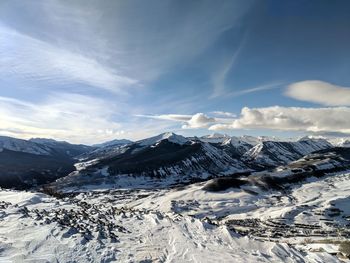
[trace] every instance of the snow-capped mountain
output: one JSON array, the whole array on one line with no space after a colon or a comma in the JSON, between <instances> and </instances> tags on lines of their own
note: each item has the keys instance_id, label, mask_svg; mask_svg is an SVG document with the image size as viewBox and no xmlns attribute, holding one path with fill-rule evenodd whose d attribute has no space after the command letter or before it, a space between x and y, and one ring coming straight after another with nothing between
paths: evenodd
<instances>
[{"instance_id":1,"label":"snow-capped mountain","mask_svg":"<svg viewBox=\"0 0 350 263\"><path fill-rule=\"evenodd\" d=\"M334 146L341 147L350 147L350 138L348 137L344 138L330 138L329 140Z\"/></svg>"},{"instance_id":2,"label":"snow-capped mountain","mask_svg":"<svg viewBox=\"0 0 350 263\"><path fill-rule=\"evenodd\" d=\"M213 134L199 137L198 139L204 142L213 143L217 143L226 144L232 142L232 144L237 143L241 144L242 143L248 144L254 146L260 142L268 138L262 137L257 137L245 135L241 136L230 136L226 134L215 133Z\"/></svg>"},{"instance_id":3,"label":"snow-capped mountain","mask_svg":"<svg viewBox=\"0 0 350 263\"><path fill-rule=\"evenodd\" d=\"M37 143L34 141L29 141L10 137L2 136L0 136L0 152L7 150L16 152L20 152L38 155L50 155L52 150L52 149L44 145Z\"/></svg>"},{"instance_id":4,"label":"snow-capped mountain","mask_svg":"<svg viewBox=\"0 0 350 263\"><path fill-rule=\"evenodd\" d=\"M149 178L157 180L164 180L173 183L183 183L198 179L202 179L224 173L230 173L247 170L247 167L238 159L233 158L223 149L215 146L215 145L197 140L191 140L179 135L171 133L165 133L121 147L116 148L105 155L100 155L94 159L85 159L83 163L78 164L81 170L58 181L60 185L72 185L82 183L82 182L91 184L104 183L108 182L112 184L117 184L117 181L124 176L128 176L130 183L135 178ZM87 174L89 175L89 182L86 182Z\"/></svg>"},{"instance_id":5,"label":"snow-capped mountain","mask_svg":"<svg viewBox=\"0 0 350 263\"><path fill-rule=\"evenodd\" d=\"M264 141L259 143L244 154L242 158L245 162L265 168L288 164L289 162L294 161L312 152L324 149L331 148L332 144L327 141L323 139L315 139L303 138L295 142L291 141L290 142L274 141Z\"/></svg>"},{"instance_id":6,"label":"snow-capped mountain","mask_svg":"<svg viewBox=\"0 0 350 263\"><path fill-rule=\"evenodd\" d=\"M80 179L84 179L84 184L105 182L107 178L112 184L122 176L124 181L134 178L149 178L168 183L183 183L212 177L223 176L230 174L265 169L287 164L300 158L312 152L333 147L329 142L323 139L303 138L297 141L266 141L268 137L238 136L240 137L216 134L202 137L187 138L170 132L135 142L121 140L102 144L98 147L93 147L82 145L77 145L46 139L32 139L28 141L4 137L0 137L2 172L2 185L9 185L5 182L27 182L26 186L36 182L46 182L58 178L68 176L60 181L81 183ZM71 176L67 175L77 169Z\"/></svg>"},{"instance_id":7,"label":"snow-capped mountain","mask_svg":"<svg viewBox=\"0 0 350 263\"><path fill-rule=\"evenodd\" d=\"M116 139L114 140L108 141L103 143L97 144L92 145L92 146L97 148L110 147L121 146L126 145L132 143L132 141L125 139Z\"/></svg>"},{"instance_id":8,"label":"snow-capped mountain","mask_svg":"<svg viewBox=\"0 0 350 263\"><path fill-rule=\"evenodd\" d=\"M213 143L223 143L231 138L231 136L225 134L213 133L215 134L207 135L199 137L199 141L200 140L204 142Z\"/></svg>"},{"instance_id":9,"label":"snow-capped mountain","mask_svg":"<svg viewBox=\"0 0 350 263\"><path fill-rule=\"evenodd\" d=\"M73 145L66 142L59 142L48 139L37 139L25 140L0 136L0 187L29 188L34 185L50 182L60 177L66 176L71 172L75 170L74 163L77 161L73 158L82 153L90 150L90 146L80 145Z\"/></svg>"},{"instance_id":10,"label":"snow-capped mountain","mask_svg":"<svg viewBox=\"0 0 350 263\"><path fill-rule=\"evenodd\" d=\"M338 146L343 147L350 147L350 140L345 140Z\"/></svg>"},{"instance_id":11,"label":"snow-capped mountain","mask_svg":"<svg viewBox=\"0 0 350 263\"><path fill-rule=\"evenodd\" d=\"M110 141L109 141L102 143L93 145L91 150L80 155L78 158L81 161L94 159L105 158L108 156L112 156L120 152L122 148L128 145L133 143L132 141L125 139L118 139Z\"/></svg>"},{"instance_id":12,"label":"snow-capped mountain","mask_svg":"<svg viewBox=\"0 0 350 263\"><path fill-rule=\"evenodd\" d=\"M71 157L76 157L82 154L90 151L94 149L95 148L90 146L79 144L71 144L67 142L63 141L57 141L52 139L40 138L33 138L29 140L29 142L33 142L39 145L45 146L52 149L50 150L55 152L54 153L54 154L58 154L67 155Z\"/></svg>"},{"instance_id":13,"label":"snow-capped mountain","mask_svg":"<svg viewBox=\"0 0 350 263\"><path fill-rule=\"evenodd\" d=\"M141 146L150 146L158 143L164 140L168 141L169 142L177 144L182 145L188 142L189 140L186 138L180 135L170 132L166 132L156 136L141 140L136 142L138 144Z\"/></svg>"},{"instance_id":14,"label":"snow-capped mountain","mask_svg":"<svg viewBox=\"0 0 350 263\"><path fill-rule=\"evenodd\" d=\"M332 147L326 140L304 138L296 142L261 141L255 146L247 142L246 137L234 137L217 135L203 138L188 138L172 133L166 133L119 147L109 148L103 152L100 148L98 154L90 153L77 165L79 171L59 180L57 184L60 188L68 186L86 185L101 185L101 184L121 187L134 184L140 186L140 181L143 186L149 184L144 181L154 180L165 185L190 182L194 180L201 180L212 177L223 176L235 173L245 173L249 171L260 170L287 164L315 151ZM215 139L213 143L205 140ZM250 142L254 140L249 138Z\"/></svg>"}]
</instances>

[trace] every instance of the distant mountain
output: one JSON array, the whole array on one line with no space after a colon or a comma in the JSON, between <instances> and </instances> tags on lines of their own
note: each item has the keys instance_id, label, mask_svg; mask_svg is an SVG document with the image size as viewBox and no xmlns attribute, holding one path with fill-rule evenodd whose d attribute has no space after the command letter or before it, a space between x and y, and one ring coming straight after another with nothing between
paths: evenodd
<instances>
[{"instance_id":1,"label":"distant mountain","mask_svg":"<svg viewBox=\"0 0 350 263\"><path fill-rule=\"evenodd\" d=\"M120 146L132 143L132 141L125 139L117 139L109 141L103 143L97 144L92 145L92 146L97 148L108 147Z\"/></svg>"},{"instance_id":2,"label":"distant mountain","mask_svg":"<svg viewBox=\"0 0 350 263\"><path fill-rule=\"evenodd\" d=\"M124 187L128 185L139 184L148 185L143 181L147 178L160 181L165 185L188 182L237 173L261 170L287 164L300 158L309 153L323 149L332 148L331 144L324 140L309 139L305 138L296 142L263 141L259 138L249 137L211 136L188 138L172 133L164 133L156 136L119 147L111 148L104 152L99 151L99 155L92 155L76 165L79 171L59 180L57 184L61 187L68 186L72 187L82 185L106 185ZM254 146L252 142L258 143Z\"/></svg>"},{"instance_id":3,"label":"distant mountain","mask_svg":"<svg viewBox=\"0 0 350 263\"><path fill-rule=\"evenodd\" d=\"M196 139L189 139L173 133L164 133L159 135L114 149L114 152L110 151L104 156L100 156L96 159L88 159L84 162L77 165L81 170L59 180L60 186L76 186L80 184L114 184L123 177L128 176L126 183L130 183L135 178L143 178L145 177L156 180L160 179L166 182L177 183L183 183L195 180L208 178L225 172L230 173L244 171L248 168L238 159L232 158L225 150L212 144Z\"/></svg>"},{"instance_id":4,"label":"distant mountain","mask_svg":"<svg viewBox=\"0 0 350 263\"><path fill-rule=\"evenodd\" d=\"M328 140L335 146L340 147L350 147L350 138L346 137L348 138L332 138Z\"/></svg>"},{"instance_id":5,"label":"distant mountain","mask_svg":"<svg viewBox=\"0 0 350 263\"><path fill-rule=\"evenodd\" d=\"M343 147L350 147L350 140L345 140L338 146Z\"/></svg>"},{"instance_id":6,"label":"distant mountain","mask_svg":"<svg viewBox=\"0 0 350 263\"><path fill-rule=\"evenodd\" d=\"M76 157L84 153L91 151L95 149L95 147L79 144L71 144L67 142L63 141L58 141L51 139L35 138L33 138L28 141L30 142L34 142L34 143L48 147L52 149L57 153L64 155L68 155L70 157Z\"/></svg>"},{"instance_id":7,"label":"distant mountain","mask_svg":"<svg viewBox=\"0 0 350 263\"><path fill-rule=\"evenodd\" d=\"M104 158L108 156L115 155L115 154L120 152L120 148L129 144L133 143L132 141L124 139L117 139L115 140L109 141L99 144L95 144L91 147L94 147L89 151L82 154L78 157L80 161L95 159Z\"/></svg>"},{"instance_id":8,"label":"distant mountain","mask_svg":"<svg viewBox=\"0 0 350 263\"><path fill-rule=\"evenodd\" d=\"M186 138L180 135L170 132L165 132L167 133L163 133L157 136L152 137L135 142L141 146L150 146L158 143L164 140L166 140L172 143L178 144L181 145L185 144L190 141Z\"/></svg>"},{"instance_id":9,"label":"distant mountain","mask_svg":"<svg viewBox=\"0 0 350 263\"><path fill-rule=\"evenodd\" d=\"M101 161L99 166L108 164L110 174L135 174L146 175L156 177L164 177L170 175L201 177L208 174L217 173L230 169L244 169L244 166L237 160L233 159L226 153L222 150L208 143L190 140L182 136L171 133L166 133L145 140L139 141L132 145L124 152L115 156Z\"/></svg>"},{"instance_id":10,"label":"distant mountain","mask_svg":"<svg viewBox=\"0 0 350 263\"><path fill-rule=\"evenodd\" d=\"M199 140L210 143L216 143L227 144L229 141L234 142L241 143L245 143L254 146L260 142L268 139L266 138L268 137L257 137L245 135L241 136L230 136L226 134L223 134L215 133L213 134L200 137L199 136Z\"/></svg>"},{"instance_id":11,"label":"distant mountain","mask_svg":"<svg viewBox=\"0 0 350 263\"><path fill-rule=\"evenodd\" d=\"M199 141L200 140L204 142L213 143L224 143L231 138L229 135L224 134L214 133L214 134L202 136L203 137L199 137Z\"/></svg>"},{"instance_id":12,"label":"distant mountain","mask_svg":"<svg viewBox=\"0 0 350 263\"><path fill-rule=\"evenodd\" d=\"M8 150L10 151L27 153L37 155L50 155L52 150L51 148L44 145L29 141L25 140L8 137L4 136L0 136L0 152L3 152L4 150Z\"/></svg>"},{"instance_id":13,"label":"distant mountain","mask_svg":"<svg viewBox=\"0 0 350 263\"><path fill-rule=\"evenodd\" d=\"M259 171L245 177L229 176L222 178L216 178L207 182L203 189L209 191L222 191L231 188L239 188L243 185L253 185L266 190L271 190L275 189L282 190L286 190L285 186L286 184L299 183L310 177L316 177L320 178L328 174L337 173L344 171L348 171L350 168L350 148L344 147L333 147L314 152L286 165L279 166L274 169L267 170L269 171Z\"/></svg>"},{"instance_id":14,"label":"distant mountain","mask_svg":"<svg viewBox=\"0 0 350 263\"><path fill-rule=\"evenodd\" d=\"M294 142L266 141L261 142L252 148L243 155L242 159L245 163L252 164L254 167L259 166L263 168L275 167L281 165L285 165L302 157L312 152L324 149L333 148L332 144L326 140L322 139L315 139L303 138L298 141Z\"/></svg>"},{"instance_id":15,"label":"distant mountain","mask_svg":"<svg viewBox=\"0 0 350 263\"><path fill-rule=\"evenodd\" d=\"M71 172L75 170L74 164L76 161L74 157L90 150L90 146L80 145L75 145L64 142L59 142L47 139L37 139L25 140L8 137L0 136L0 187L6 187L27 188L36 185L50 182L56 179L67 175Z\"/></svg>"},{"instance_id":16,"label":"distant mountain","mask_svg":"<svg viewBox=\"0 0 350 263\"><path fill-rule=\"evenodd\" d=\"M139 183L139 178L162 181L165 185L188 182L237 173L243 173L268 169L288 164L316 151L333 148L332 144L325 140L305 137L297 141L271 141L271 138L265 137L239 136L241 137L216 134L207 136L188 138L172 133L164 133L153 137L134 142L126 140L116 140L95 146L76 145L64 142L47 139L32 139L28 141L6 137L0 137L0 186L12 187L10 186L27 187L52 181L62 177L58 183L63 185L106 184L115 184L123 178L125 184Z\"/></svg>"}]
</instances>

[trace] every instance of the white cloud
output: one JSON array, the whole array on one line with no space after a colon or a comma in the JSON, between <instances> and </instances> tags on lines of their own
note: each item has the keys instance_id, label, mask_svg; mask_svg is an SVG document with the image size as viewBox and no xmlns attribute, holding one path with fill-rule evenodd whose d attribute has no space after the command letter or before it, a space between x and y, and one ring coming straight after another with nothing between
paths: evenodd
<instances>
[{"instance_id":1,"label":"white cloud","mask_svg":"<svg viewBox=\"0 0 350 263\"><path fill-rule=\"evenodd\" d=\"M211 97L212 98L220 97L221 96L226 95L226 86L225 82L226 82L227 75L235 64L238 57L239 57L240 53L243 48L246 38L246 34L241 41L238 47L230 58L223 63L218 71L213 74L212 79L213 87L213 91Z\"/></svg>"},{"instance_id":2,"label":"white cloud","mask_svg":"<svg viewBox=\"0 0 350 263\"><path fill-rule=\"evenodd\" d=\"M207 128L211 125L212 125L216 123L227 123L231 121L232 121L232 115L231 113L223 112L215 112L217 116L218 114L225 115L225 117L223 118L217 118L211 117L203 113L197 113L193 115L170 114L158 115L137 115L135 116L141 117L168 121L179 122L183 124L181 129L192 129ZM229 118L228 114L230 114Z\"/></svg>"},{"instance_id":3,"label":"white cloud","mask_svg":"<svg viewBox=\"0 0 350 263\"><path fill-rule=\"evenodd\" d=\"M210 1L196 2L186 5L177 5L171 0L142 2L134 1L90 1L80 0L69 2L60 0L40 1L33 3L18 0L14 0L2 6L3 20L9 28L16 28L18 34L30 37L51 46L87 56L105 67L106 71L110 73L113 67L112 76L126 77L130 80L136 80L140 83L147 83L156 79L171 68L180 64L185 64L204 52L209 47L224 33L238 24L240 20L254 4L255 0L247 0L242 3L227 1L216 3ZM11 46L15 49L27 49L26 55L32 51L37 52L36 56L40 56L40 48L31 49L32 44L25 42L32 39L16 39L11 43L21 43ZM39 15L24 16L20 12ZM18 55L23 61L26 57ZM102 77L96 82L100 85ZM91 79L93 74L88 74ZM107 82L105 86L111 86ZM44 44L45 49L49 48Z\"/></svg>"},{"instance_id":4,"label":"white cloud","mask_svg":"<svg viewBox=\"0 0 350 263\"><path fill-rule=\"evenodd\" d=\"M153 119L166 120L172 121L185 122L189 121L192 117L192 115L188 115L174 114L164 114L162 115L136 115L137 117L141 117Z\"/></svg>"},{"instance_id":5,"label":"white cloud","mask_svg":"<svg viewBox=\"0 0 350 263\"><path fill-rule=\"evenodd\" d=\"M236 114L230 112L220 111L212 111L214 112L210 112L213 114L220 117L236 117Z\"/></svg>"},{"instance_id":6,"label":"white cloud","mask_svg":"<svg viewBox=\"0 0 350 263\"><path fill-rule=\"evenodd\" d=\"M290 97L298 100L311 102L320 104L328 106L350 106L350 87L343 87L339 86L329 83L321 81L313 80L308 80L291 84L287 89L285 94Z\"/></svg>"},{"instance_id":7,"label":"white cloud","mask_svg":"<svg viewBox=\"0 0 350 263\"><path fill-rule=\"evenodd\" d=\"M190 129L205 128L212 124L216 122L216 119L208 116L203 113L197 113L190 118L185 125L182 126L182 128L186 129Z\"/></svg>"},{"instance_id":8,"label":"white cloud","mask_svg":"<svg viewBox=\"0 0 350 263\"><path fill-rule=\"evenodd\" d=\"M237 129L267 129L276 130L295 131L318 132L329 132L350 133L350 108L346 107L320 108L282 107L278 106L273 107L259 108L250 108L246 107L242 109L240 117L229 124L224 124L226 123L212 125L209 129L212 130Z\"/></svg>"},{"instance_id":9,"label":"white cloud","mask_svg":"<svg viewBox=\"0 0 350 263\"><path fill-rule=\"evenodd\" d=\"M114 92L121 92L126 87L137 84L136 80L120 74L115 70L99 62L93 58L87 57L81 54L72 52L68 50L28 36L8 28L0 24L0 76L8 78L13 78L41 82L47 85L72 85L72 83L80 83Z\"/></svg>"},{"instance_id":10,"label":"white cloud","mask_svg":"<svg viewBox=\"0 0 350 263\"><path fill-rule=\"evenodd\" d=\"M133 110L122 103L114 103L110 100L102 99L94 97L70 93L51 93L47 98L37 104L7 97L0 97L0 134L3 135L27 139L33 137L37 137L52 138L60 140L64 140L75 143L83 143L90 144L97 143L118 138L125 138L133 140L137 140L158 134L165 131L174 130L174 127L167 122L155 124L152 120L146 121L135 120L133 116L126 115L125 113ZM168 118L165 116L159 118L166 120L170 118L180 121L185 121L191 119L191 115L170 115ZM120 120L120 116L123 116L121 121L116 121L116 119Z\"/></svg>"},{"instance_id":11,"label":"white cloud","mask_svg":"<svg viewBox=\"0 0 350 263\"><path fill-rule=\"evenodd\" d=\"M270 90L280 88L280 87L282 84L282 82L275 82L267 84L252 88L248 88L243 90L234 91L226 93L225 96L228 97L234 97L257 92L262 91Z\"/></svg>"},{"instance_id":12,"label":"white cloud","mask_svg":"<svg viewBox=\"0 0 350 263\"><path fill-rule=\"evenodd\" d=\"M18 100L0 97L0 133L5 135L24 138L37 137L51 137L56 139L67 140L72 142L87 143L115 138L124 134L120 124L112 120L113 115L116 110L111 104L107 108L104 101L91 97L74 94L53 94L44 101L37 104L33 104Z\"/></svg>"}]
</instances>

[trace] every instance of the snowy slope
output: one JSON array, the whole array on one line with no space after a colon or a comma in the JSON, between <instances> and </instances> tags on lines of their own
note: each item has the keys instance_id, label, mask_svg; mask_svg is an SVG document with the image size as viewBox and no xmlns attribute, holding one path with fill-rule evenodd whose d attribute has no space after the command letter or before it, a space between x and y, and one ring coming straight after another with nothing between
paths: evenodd
<instances>
[{"instance_id":1,"label":"snowy slope","mask_svg":"<svg viewBox=\"0 0 350 263\"><path fill-rule=\"evenodd\" d=\"M68 175L70 172L74 171L75 156L90 150L90 147L82 145L73 145L66 142L59 142L47 139L32 139L28 141L19 139L0 136L0 187L15 187L20 189L27 188L37 185L50 182L60 177Z\"/></svg>"},{"instance_id":2,"label":"snowy slope","mask_svg":"<svg viewBox=\"0 0 350 263\"><path fill-rule=\"evenodd\" d=\"M232 145L241 144L245 144L249 145L254 146L263 140L263 138L256 137L244 135L242 136L230 136L226 134L223 134L215 133L213 134L204 136L197 138L202 141L215 144L227 144L232 143Z\"/></svg>"},{"instance_id":3,"label":"snowy slope","mask_svg":"<svg viewBox=\"0 0 350 263\"><path fill-rule=\"evenodd\" d=\"M103 143L91 145L94 147L98 147L99 148L104 147L108 147L121 146L126 145L132 143L132 141L125 139L117 139L109 141Z\"/></svg>"},{"instance_id":4,"label":"snowy slope","mask_svg":"<svg viewBox=\"0 0 350 263\"><path fill-rule=\"evenodd\" d=\"M142 194L150 194L161 204L167 201L180 201L187 198L199 197L198 202L202 203L207 198L213 198L218 202L225 202L218 196L208 196L196 186L192 188L180 190L181 195L175 195L171 192L164 192L160 195L156 193L140 193L136 192L83 194L60 200L38 193L6 191L0 191L0 257L2 262L135 262L272 262L339 262L337 258L324 252L302 252L284 242L278 243L266 241L262 242L238 235L232 231L226 225L218 226L212 225L199 218L171 211L164 211L152 208L152 202L135 206L134 200L140 201L145 198Z\"/></svg>"},{"instance_id":5,"label":"snowy slope","mask_svg":"<svg viewBox=\"0 0 350 263\"><path fill-rule=\"evenodd\" d=\"M223 134L215 133L213 134L200 137L199 138L201 141L211 143L223 143L231 138L229 135Z\"/></svg>"},{"instance_id":6,"label":"snowy slope","mask_svg":"<svg viewBox=\"0 0 350 263\"><path fill-rule=\"evenodd\" d=\"M33 142L40 145L48 147L52 149L51 152L53 152L53 154L59 154L66 155L70 157L76 157L82 154L92 151L95 148L90 146L79 144L71 144L67 142L63 141L57 141L52 139L40 138L33 138L29 140L29 142Z\"/></svg>"},{"instance_id":7,"label":"snowy slope","mask_svg":"<svg viewBox=\"0 0 350 263\"><path fill-rule=\"evenodd\" d=\"M80 163L78 166L83 168L78 171L54 183L59 188L70 186L77 187L84 185L106 185L106 187L123 187L132 183L136 187L154 187L157 185L167 186L182 183L188 183L194 180L202 180L208 178L247 170L247 167L239 160L233 158L223 150L208 143L197 141L193 141L183 144L173 143L166 138L153 144L145 146L144 142L132 144L118 149L111 155L110 153L106 156ZM145 180L145 176L152 180Z\"/></svg>"},{"instance_id":8,"label":"snowy slope","mask_svg":"<svg viewBox=\"0 0 350 263\"><path fill-rule=\"evenodd\" d=\"M38 155L50 155L52 150L48 147L44 145L29 141L4 136L0 136L0 151L1 153L4 149L17 152L21 152L33 154Z\"/></svg>"},{"instance_id":9,"label":"snowy slope","mask_svg":"<svg viewBox=\"0 0 350 263\"><path fill-rule=\"evenodd\" d=\"M141 146L148 146L153 145L161 141L166 140L173 143L177 144L182 145L188 142L189 140L186 138L180 135L170 132L166 132L156 136L152 137L136 142L138 144Z\"/></svg>"},{"instance_id":10,"label":"snowy slope","mask_svg":"<svg viewBox=\"0 0 350 263\"><path fill-rule=\"evenodd\" d=\"M340 147L350 147L350 138L333 138L328 140L334 145Z\"/></svg>"},{"instance_id":11,"label":"snowy slope","mask_svg":"<svg viewBox=\"0 0 350 263\"><path fill-rule=\"evenodd\" d=\"M329 142L323 139L304 139L294 142L266 141L261 142L245 153L242 158L245 162L250 163L264 167L274 167L279 165L283 165L296 160L312 152L324 149L331 148L332 146Z\"/></svg>"},{"instance_id":12,"label":"snowy slope","mask_svg":"<svg viewBox=\"0 0 350 263\"><path fill-rule=\"evenodd\" d=\"M207 136L208 140L214 139L215 143L204 142L200 139L194 138L187 138L171 133L165 133L157 136L120 147L102 148L90 153L77 166L80 170L55 183L59 189L69 186L74 188L84 186L88 189L93 185L97 188L120 187L131 186L143 188L165 186L187 183L208 178L215 177L261 169L274 167L294 161L311 152L332 146L325 140L305 139L294 142L263 141L254 146L246 142L254 140L250 137L233 137L217 135Z\"/></svg>"}]
</instances>

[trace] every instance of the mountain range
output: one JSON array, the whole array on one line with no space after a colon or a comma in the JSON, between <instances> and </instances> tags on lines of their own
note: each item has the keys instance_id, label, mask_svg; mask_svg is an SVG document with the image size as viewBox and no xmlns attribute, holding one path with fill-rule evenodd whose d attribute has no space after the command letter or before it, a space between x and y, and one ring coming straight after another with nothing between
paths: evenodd
<instances>
[{"instance_id":1,"label":"mountain range","mask_svg":"<svg viewBox=\"0 0 350 263\"><path fill-rule=\"evenodd\" d=\"M70 144L66 142L38 138L26 140L0 136L0 187L28 188L57 181L54 185L66 186L83 185L112 185L122 187L126 184L141 187L151 181L164 186L184 183L237 174L248 173L270 169L288 164L314 152L349 145L347 140L338 140L334 145L328 140L321 138L306 137L295 140L282 141L276 138L244 136L236 137L218 134L199 137L185 137L170 132L135 142L127 140L116 140L92 146Z\"/></svg>"}]
</instances>

